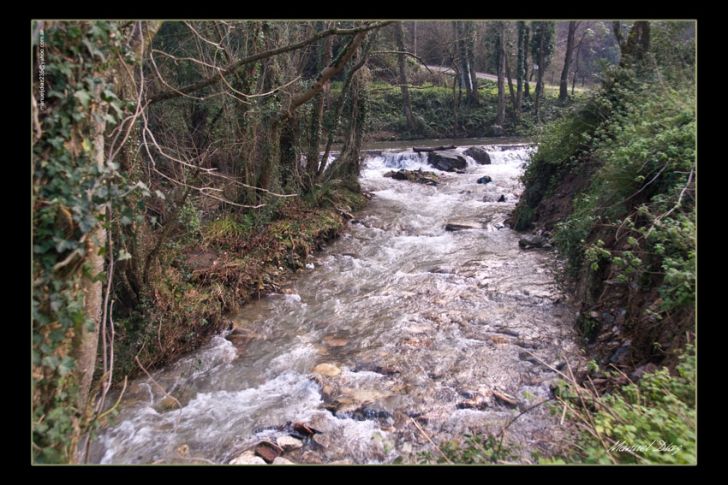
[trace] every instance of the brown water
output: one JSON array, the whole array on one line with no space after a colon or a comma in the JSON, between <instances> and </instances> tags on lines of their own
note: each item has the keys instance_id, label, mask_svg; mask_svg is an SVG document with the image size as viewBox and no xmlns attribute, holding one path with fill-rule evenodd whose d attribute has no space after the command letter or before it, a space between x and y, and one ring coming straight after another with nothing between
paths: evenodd
<instances>
[{"instance_id":1,"label":"brown water","mask_svg":"<svg viewBox=\"0 0 728 485\"><path fill-rule=\"evenodd\" d=\"M297 463L328 463L340 460L353 463L417 462L421 452L435 452L425 434L436 443L471 432L496 433L522 410L547 398L555 373L530 355L552 365L577 351L572 331L575 310L566 304L555 282L553 254L518 249L518 235L502 224L513 208L522 189L518 180L532 149L523 147L488 146L492 165L470 164L465 174L441 173L442 183L435 187L384 178L383 174L394 167L425 168L425 157L411 152L387 152L366 161L360 183L375 195L342 237L310 261L309 268L292 281L288 293L272 295L245 307L235 320L249 340L235 345L220 335L208 345L156 374L155 379L182 403L181 409L164 402L162 390L145 378L132 383L121 404L119 417L92 443L91 461L99 463L225 463L260 441L288 434L287 422L303 422L320 431L315 440L284 456ZM533 452L545 453L559 446L563 430L543 405L519 417L508 429L506 440L516 451L515 462L530 463ZM453 220L466 221L477 228L447 233L443 226ZM506 392L518 400L515 408L499 400L493 393ZM316 375L312 370L321 363L331 364L331 376ZM494 180L485 186L475 182L483 174ZM507 202L494 202L503 194Z\"/></svg>"}]
</instances>

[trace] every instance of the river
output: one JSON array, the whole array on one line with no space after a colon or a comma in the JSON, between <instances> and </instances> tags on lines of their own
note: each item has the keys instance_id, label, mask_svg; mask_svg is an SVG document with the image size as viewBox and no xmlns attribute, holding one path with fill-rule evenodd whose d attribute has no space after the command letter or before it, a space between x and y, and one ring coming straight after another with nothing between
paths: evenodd
<instances>
[{"instance_id":1,"label":"river","mask_svg":"<svg viewBox=\"0 0 728 485\"><path fill-rule=\"evenodd\" d=\"M258 443L294 433L291 423L303 423L319 432L302 447L283 454L294 463L418 463L426 451L438 456L434 445L470 432L497 433L519 413L549 397L556 366L578 351L573 331L574 311L557 285L553 252L518 249L519 235L503 224L522 191L519 179L533 149L522 145L487 145L492 164L479 166L471 158L465 174L439 172L426 165L425 156L408 151L385 151L364 161L360 184L374 196L341 237L311 259L307 270L292 279L286 291L249 304L235 318L235 336L218 335L204 348L153 374L156 384L145 377L130 384L112 424L98 433L91 446L90 463L226 463ZM566 433L546 406L539 406L513 421L504 438L513 451L512 463L531 463L533 453L547 454L559 447ZM442 182L436 187L383 177L395 167L436 171ZM476 228L449 233L443 226L457 220ZM167 389L179 403L171 405L159 386ZM475 182L486 174L493 180L484 186Z\"/></svg>"}]
</instances>

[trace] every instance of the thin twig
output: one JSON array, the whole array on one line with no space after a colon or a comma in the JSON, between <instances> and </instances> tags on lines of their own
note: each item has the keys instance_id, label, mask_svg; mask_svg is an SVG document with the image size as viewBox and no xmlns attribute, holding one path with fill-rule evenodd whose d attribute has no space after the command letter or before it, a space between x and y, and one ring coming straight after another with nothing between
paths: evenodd
<instances>
[{"instance_id":1,"label":"thin twig","mask_svg":"<svg viewBox=\"0 0 728 485\"><path fill-rule=\"evenodd\" d=\"M139 361L138 356L135 356L135 359L138 365L151 381L154 384L164 393L164 397L169 397L175 401L179 408L183 407L179 401L172 395L162 386L158 383Z\"/></svg>"},{"instance_id":2,"label":"thin twig","mask_svg":"<svg viewBox=\"0 0 728 485\"><path fill-rule=\"evenodd\" d=\"M420 432L437 450L449 464L452 464L452 462L440 448L433 441L427 434L411 416L410 419L415 426Z\"/></svg>"}]
</instances>

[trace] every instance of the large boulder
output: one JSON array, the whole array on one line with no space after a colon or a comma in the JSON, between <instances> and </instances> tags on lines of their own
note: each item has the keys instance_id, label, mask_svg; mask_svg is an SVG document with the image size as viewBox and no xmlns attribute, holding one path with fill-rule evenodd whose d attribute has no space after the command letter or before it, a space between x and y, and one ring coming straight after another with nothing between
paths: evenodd
<instances>
[{"instance_id":1,"label":"large boulder","mask_svg":"<svg viewBox=\"0 0 728 485\"><path fill-rule=\"evenodd\" d=\"M464 170L467 166L467 161L461 154L454 150L446 150L444 151L434 151L428 153L428 163L439 170L450 172L454 172L458 170Z\"/></svg>"},{"instance_id":2,"label":"large boulder","mask_svg":"<svg viewBox=\"0 0 728 485\"><path fill-rule=\"evenodd\" d=\"M464 155L469 156L475 160L479 164L491 164L491 160L489 155L486 150L478 147L469 147L464 153Z\"/></svg>"}]
</instances>

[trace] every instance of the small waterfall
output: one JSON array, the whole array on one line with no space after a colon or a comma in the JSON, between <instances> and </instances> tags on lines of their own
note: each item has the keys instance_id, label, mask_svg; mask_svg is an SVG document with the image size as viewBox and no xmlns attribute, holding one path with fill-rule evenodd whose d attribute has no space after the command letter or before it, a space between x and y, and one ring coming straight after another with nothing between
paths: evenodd
<instances>
[{"instance_id":1,"label":"small waterfall","mask_svg":"<svg viewBox=\"0 0 728 485\"><path fill-rule=\"evenodd\" d=\"M408 150L406 151L401 151L383 152L378 158L382 159L381 163L387 168L400 169L407 169L409 170L421 168L427 165L428 154Z\"/></svg>"}]
</instances>

